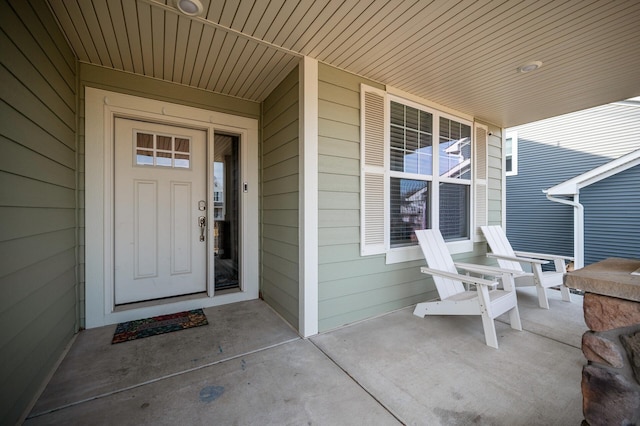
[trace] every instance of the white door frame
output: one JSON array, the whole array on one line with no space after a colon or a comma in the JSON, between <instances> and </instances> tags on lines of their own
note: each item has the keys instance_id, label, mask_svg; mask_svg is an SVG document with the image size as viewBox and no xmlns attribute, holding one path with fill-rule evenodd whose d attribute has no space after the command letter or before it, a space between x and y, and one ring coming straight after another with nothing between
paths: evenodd
<instances>
[{"instance_id":1,"label":"white door frame","mask_svg":"<svg viewBox=\"0 0 640 426\"><path fill-rule=\"evenodd\" d=\"M258 292L258 120L221 113L160 101L87 87L85 92L85 278L86 328L89 328L186 310L256 299ZM242 191L240 200L241 222L240 232L241 251L239 268L241 291L214 296L213 246L213 238L208 238L208 292L199 297L190 296L115 308L114 296L113 172L114 168L113 147L114 120L116 116L201 129L207 131L208 157L207 183L213 182L213 136L216 131L240 135L241 148L241 182L246 185L247 191ZM212 216L213 194L209 189L207 214ZM207 227L207 231L212 235L212 227Z\"/></svg>"}]
</instances>

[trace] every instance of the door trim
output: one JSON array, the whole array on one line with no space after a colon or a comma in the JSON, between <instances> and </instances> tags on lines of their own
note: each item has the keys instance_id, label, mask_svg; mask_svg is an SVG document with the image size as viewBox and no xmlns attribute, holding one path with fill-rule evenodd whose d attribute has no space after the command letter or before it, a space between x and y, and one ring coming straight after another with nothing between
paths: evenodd
<instances>
[{"instance_id":1,"label":"door trim","mask_svg":"<svg viewBox=\"0 0 640 426\"><path fill-rule=\"evenodd\" d=\"M94 327L185 310L219 305L258 298L258 120L217 112L87 87L85 91L85 289L86 329ZM241 291L218 296L214 295L213 267L208 268L208 293L195 297L178 297L174 302L170 299L136 305L129 309L115 308L114 290L113 173L114 168L113 147L114 120L116 116L133 119L148 120L160 123L202 129L207 132L208 164L213 160L213 132L225 132L239 135L243 155L241 159L241 182L247 183L247 191L242 191L240 200L242 253L239 264L241 285ZM208 166L207 181L212 182L212 167ZM208 191L208 206L212 206L212 192ZM212 238L208 238L208 244L212 244ZM210 245L208 253L214 253Z\"/></svg>"}]
</instances>

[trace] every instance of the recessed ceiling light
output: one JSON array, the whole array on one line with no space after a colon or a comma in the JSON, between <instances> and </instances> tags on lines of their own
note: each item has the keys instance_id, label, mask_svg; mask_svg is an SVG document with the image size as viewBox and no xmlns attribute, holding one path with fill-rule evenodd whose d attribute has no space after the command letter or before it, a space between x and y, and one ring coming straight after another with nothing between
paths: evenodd
<instances>
[{"instance_id":1,"label":"recessed ceiling light","mask_svg":"<svg viewBox=\"0 0 640 426\"><path fill-rule=\"evenodd\" d=\"M518 67L517 71L521 73L526 73L534 71L538 69L542 66L542 62L538 61L533 61L528 63L527 63Z\"/></svg>"},{"instance_id":2,"label":"recessed ceiling light","mask_svg":"<svg viewBox=\"0 0 640 426\"><path fill-rule=\"evenodd\" d=\"M175 0L175 5L179 11L186 15L191 16L196 16L201 14L203 10L202 3L198 0Z\"/></svg>"}]
</instances>

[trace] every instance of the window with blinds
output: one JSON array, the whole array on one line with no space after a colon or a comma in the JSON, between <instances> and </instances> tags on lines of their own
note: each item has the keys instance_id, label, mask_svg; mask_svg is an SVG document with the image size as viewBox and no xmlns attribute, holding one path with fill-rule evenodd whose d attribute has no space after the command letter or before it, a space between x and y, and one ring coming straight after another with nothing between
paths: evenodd
<instances>
[{"instance_id":1,"label":"window with blinds","mask_svg":"<svg viewBox=\"0 0 640 426\"><path fill-rule=\"evenodd\" d=\"M471 125L446 117L439 116L436 126L433 118L439 114L390 100L389 139L390 178L389 203L390 216L389 237L390 248L400 247L417 244L414 231L432 228L432 217L437 212L439 220L438 226L446 240L468 239L470 224L469 220L471 172ZM434 179L434 170L439 181L438 202L431 201L432 195L431 186ZM434 157L434 127L438 136L436 147L438 155Z\"/></svg>"},{"instance_id":2,"label":"window with blinds","mask_svg":"<svg viewBox=\"0 0 640 426\"><path fill-rule=\"evenodd\" d=\"M478 131L473 123L364 85L361 95L362 176L361 209L361 251L363 255L387 253L387 262L408 260L410 256L396 255L417 245L415 230L438 228L447 242L463 243L467 249L478 238L472 231L476 215L482 215L482 223L486 214L486 159L475 159L476 152L486 157L486 137L478 138L483 145L480 149L475 145ZM473 185L478 182L484 195ZM477 206L472 211L472 203Z\"/></svg>"}]
</instances>

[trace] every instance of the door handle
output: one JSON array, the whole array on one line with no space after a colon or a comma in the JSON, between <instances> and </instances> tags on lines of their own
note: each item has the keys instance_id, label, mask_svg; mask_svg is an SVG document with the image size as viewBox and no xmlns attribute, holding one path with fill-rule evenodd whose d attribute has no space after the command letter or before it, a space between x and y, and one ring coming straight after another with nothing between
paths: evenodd
<instances>
[{"instance_id":1,"label":"door handle","mask_svg":"<svg viewBox=\"0 0 640 426\"><path fill-rule=\"evenodd\" d=\"M198 217L198 225L200 228L200 241L203 242L205 241L205 236L206 220L205 216L202 216Z\"/></svg>"}]
</instances>

